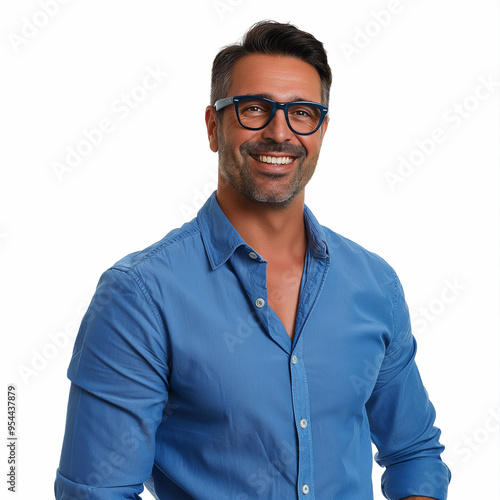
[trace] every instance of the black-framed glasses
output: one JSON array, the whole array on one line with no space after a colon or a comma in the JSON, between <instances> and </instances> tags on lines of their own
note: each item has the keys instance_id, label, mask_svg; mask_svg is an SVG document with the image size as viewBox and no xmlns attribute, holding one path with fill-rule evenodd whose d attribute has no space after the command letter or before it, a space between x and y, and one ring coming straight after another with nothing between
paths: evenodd
<instances>
[{"instance_id":1,"label":"black-framed glasses","mask_svg":"<svg viewBox=\"0 0 500 500\"><path fill-rule=\"evenodd\" d=\"M256 95L241 95L221 99L215 102L215 107L216 111L221 110L230 104L234 104L235 109L238 120L241 126L250 130L259 130L264 128L270 123L278 109L282 109L284 113L289 128L295 133L301 135L309 135L315 133L321 125L328 111L327 107L318 103L306 101L297 101L281 103Z\"/></svg>"}]
</instances>

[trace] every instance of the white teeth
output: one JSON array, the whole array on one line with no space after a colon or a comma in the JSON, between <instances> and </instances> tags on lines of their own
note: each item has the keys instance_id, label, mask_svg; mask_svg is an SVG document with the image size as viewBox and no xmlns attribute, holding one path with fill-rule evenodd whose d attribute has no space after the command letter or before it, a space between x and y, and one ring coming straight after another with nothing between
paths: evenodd
<instances>
[{"instance_id":1,"label":"white teeth","mask_svg":"<svg viewBox=\"0 0 500 500\"><path fill-rule=\"evenodd\" d=\"M259 155L258 158L260 162L279 165L292 163L294 159L290 157L274 157L263 155Z\"/></svg>"}]
</instances>

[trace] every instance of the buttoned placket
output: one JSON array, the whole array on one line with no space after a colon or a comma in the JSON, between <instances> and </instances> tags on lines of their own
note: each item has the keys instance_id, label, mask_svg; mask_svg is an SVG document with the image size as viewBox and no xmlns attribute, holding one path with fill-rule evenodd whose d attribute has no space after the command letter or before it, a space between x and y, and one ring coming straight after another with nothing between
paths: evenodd
<instances>
[{"instance_id":1,"label":"buttoned placket","mask_svg":"<svg viewBox=\"0 0 500 500\"><path fill-rule=\"evenodd\" d=\"M306 258L304 273L302 280L300 299L296 322L296 330L292 345L293 347L290 359L290 371L294 417L295 417L299 453L298 460L298 470L297 499L314 499L314 478L311 417L306 365L303 355L303 345L305 337L302 333L309 317L319 297L329 266L329 259L320 260L316 259L308 252Z\"/></svg>"},{"instance_id":2,"label":"buttoned placket","mask_svg":"<svg viewBox=\"0 0 500 500\"><path fill-rule=\"evenodd\" d=\"M269 321L273 316L277 316L269 307L267 299L266 270L266 261L250 248L245 248L241 256L245 255L242 262L237 256L234 265L242 271L239 264L243 264L246 269L245 275L253 277L250 290L244 285L254 306L254 310L259 319L271 337L289 355L289 363L293 411L298 443L298 474L296 488L298 499L315 500L314 483L312 433L309 395L306 370L303 358L303 340L302 331L313 308L320 294L328 268L328 259L318 261L309 255L306 260L301 288L301 298L297 314L296 331L292 344L281 321Z\"/></svg>"},{"instance_id":3,"label":"buttoned placket","mask_svg":"<svg viewBox=\"0 0 500 500\"><path fill-rule=\"evenodd\" d=\"M297 494L299 499L307 495L307 499L315 497L312 491L313 483L313 461L312 436L310 422L310 407L305 365L304 365L302 353L303 340L300 338L295 347L290 360L290 371L292 391L293 412L295 419L298 442L298 473Z\"/></svg>"}]
</instances>

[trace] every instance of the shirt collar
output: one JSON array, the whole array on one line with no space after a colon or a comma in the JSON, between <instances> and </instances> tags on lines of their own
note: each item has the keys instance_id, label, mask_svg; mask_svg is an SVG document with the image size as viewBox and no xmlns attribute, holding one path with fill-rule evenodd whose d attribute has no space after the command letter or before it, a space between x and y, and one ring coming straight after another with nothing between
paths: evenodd
<instances>
[{"instance_id":1,"label":"shirt collar","mask_svg":"<svg viewBox=\"0 0 500 500\"><path fill-rule=\"evenodd\" d=\"M308 207L304 205L304 217L308 238L308 242L309 249L313 256L319 259L327 259L329 254L328 250L328 246L323 228L319 223Z\"/></svg>"},{"instance_id":2,"label":"shirt collar","mask_svg":"<svg viewBox=\"0 0 500 500\"><path fill-rule=\"evenodd\" d=\"M245 242L224 214L219 205L216 198L216 192L213 192L207 201L197 214L197 219L205 249L212 268L215 270L227 261L238 247L245 246L252 250ZM325 236L323 229L306 205L304 208L304 218L308 235L309 249L314 256L321 259L327 258L328 253L328 249Z\"/></svg>"}]
</instances>

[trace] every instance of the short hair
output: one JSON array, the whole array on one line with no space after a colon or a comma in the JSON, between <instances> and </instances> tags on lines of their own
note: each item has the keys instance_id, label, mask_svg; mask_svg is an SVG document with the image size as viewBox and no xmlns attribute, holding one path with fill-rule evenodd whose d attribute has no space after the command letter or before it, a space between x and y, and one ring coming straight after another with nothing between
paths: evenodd
<instances>
[{"instance_id":1,"label":"short hair","mask_svg":"<svg viewBox=\"0 0 500 500\"><path fill-rule=\"evenodd\" d=\"M317 71L320 77L321 85L321 94L322 104L328 106L332 79L332 75L323 44L312 35L299 29L290 23L281 23L266 20L254 24L247 32L240 43L226 46L215 57L212 68L211 89L211 106L215 105L216 101L227 96L231 83L232 69L237 60L246 55L255 54L277 55L294 57L302 60L312 65Z\"/></svg>"}]
</instances>

